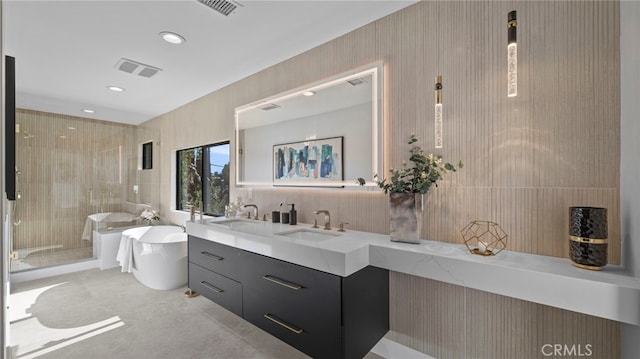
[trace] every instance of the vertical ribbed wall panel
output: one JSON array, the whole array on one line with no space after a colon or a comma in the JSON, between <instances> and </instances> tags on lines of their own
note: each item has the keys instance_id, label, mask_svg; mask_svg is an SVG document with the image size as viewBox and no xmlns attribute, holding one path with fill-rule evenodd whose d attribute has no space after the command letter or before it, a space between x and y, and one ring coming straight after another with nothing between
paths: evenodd
<instances>
[{"instance_id":1,"label":"vertical ribbed wall panel","mask_svg":"<svg viewBox=\"0 0 640 359\"><path fill-rule=\"evenodd\" d=\"M466 288L466 299L465 308L467 317L466 338L466 353L459 352L458 357L475 358L535 358L546 357L556 353L557 345L562 345L561 356L571 357L618 358L620 354L619 324L613 321L594 317L493 294Z\"/></svg>"},{"instance_id":2,"label":"vertical ribbed wall panel","mask_svg":"<svg viewBox=\"0 0 640 359\"><path fill-rule=\"evenodd\" d=\"M522 359L547 357L557 349L557 344L562 346L562 353L574 353L561 355L568 357L618 358L620 354L620 333L619 324L612 321L489 293L399 273L390 273L390 301L391 331L387 334L388 338L436 358L481 358L504 359L518 358Z\"/></svg>"},{"instance_id":3,"label":"vertical ribbed wall panel","mask_svg":"<svg viewBox=\"0 0 640 359\"><path fill-rule=\"evenodd\" d=\"M393 272L390 275L390 305L391 331L387 334L388 338L439 359L460 358L464 352L465 336L465 327L464 288L453 285L399 273Z\"/></svg>"}]
</instances>

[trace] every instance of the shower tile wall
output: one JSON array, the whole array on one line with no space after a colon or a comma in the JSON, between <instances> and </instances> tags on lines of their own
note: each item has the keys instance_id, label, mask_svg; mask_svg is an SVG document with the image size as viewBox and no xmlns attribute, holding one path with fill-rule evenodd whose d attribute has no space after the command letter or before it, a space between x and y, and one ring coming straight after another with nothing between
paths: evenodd
<instances>
[{"instance_id":1,"label":"shower tile wall","mask_svg":"<svg viewBox=\"0 0 640 359\"><path fill-rule=\"evenodd\" d=\"M13 250L40 249L31 253L38 256L56 252L62 261L69 258L58 254L62 250L74 250L93 247L91 241L81 239L87 216L97 212L113 212L122 211L131 182L135 180L135 172L128 170L128 161L136 158L134 126L92 120L83 118L19 109L16 115L16 121L20 126L20 133L16 133L16 162L20 175L18 187L22 197L17 202L16 216L21 222L15 229ZM92 257L91 250L85 250L83 256Z\"/></svg>"}]
</instances>

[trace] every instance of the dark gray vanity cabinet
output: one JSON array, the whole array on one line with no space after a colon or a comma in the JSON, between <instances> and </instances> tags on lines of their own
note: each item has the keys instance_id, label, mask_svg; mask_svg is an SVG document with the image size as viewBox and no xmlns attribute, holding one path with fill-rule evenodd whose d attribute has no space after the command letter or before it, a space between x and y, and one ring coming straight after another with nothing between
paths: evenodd
<instances>
[{"instance_id":1,"label":"dark gray vanity cabinet","mask_svg":"<svg viewBox=\"0 0 640 359\"><path fill-rule=\"evenodd\" d=\"M243 296L245 311L245 319L309 355L315 358L342 358L341 277L252 253L243 253L243 257L251 264L244 278L246 290Z\"/></svg>"},{"instance_id":2,"label":"dark gray vanity cabinet","mask_svg":"<svg viewBox=\"0 0 640 359\"><path fill-rule=\"evenodd\" d=\"M227 279L240 285L241 313L231 310L252 323L314 358L362 358L389 330L389 311L388 270L372 267L367 267L347 277L342 277L279 260L189 236L189 284L192 290L210 292L209 288L202 283L204 269L212 279L211 272L222 276L229 275ZM224 274L211 267L205 269L200 266L206 263L203 252L224 258L220 260L213 259L218 268L224 268ZM228 309L230 304L224 301L236 295L232 294L225 297L224 292L204 295ZM228 265L224 266L221 262L232 259L237 266Z\"/></svg>"},{"instance_id":3,"label":"dark gray vanity cabinet","mask_svg":"<svg viewBox=\"0 0 640 359\"><path fill-rule=\"evenodd\" d=\"M189 260L188 279L188 287L238 315L243 317L242 304L242 286L239 273L240 263L240 250L196 237L189 236L188 245L188 256Z\"/></svg>"}]
</instances>

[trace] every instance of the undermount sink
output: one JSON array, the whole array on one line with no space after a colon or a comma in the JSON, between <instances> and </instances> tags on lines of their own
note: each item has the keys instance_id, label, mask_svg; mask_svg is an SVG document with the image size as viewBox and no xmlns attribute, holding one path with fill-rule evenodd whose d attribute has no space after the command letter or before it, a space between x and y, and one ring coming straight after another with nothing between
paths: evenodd
<instances>
[{"instance_id":1,"label":"undermount sink","mask_svg":"<svg viewBox=\"0 0 640 359\"><path fill-rule=\"evenodd\" d=\"M210 221L209 223L212 224L230 225L234 223L254 223L254 221L249 219L241 218L229 218L220 220L215 219Z\"/></svg>"},{"instance_id":2,"label":"undermount sink","mask_svg":"<svg viewBox=\"0 0 640 359\"><path fill-rule=\"evenodd\" d=\"M325 240L339 236L340 234L309 229L301 228L300 229L296 229L274 233L274 234L291 238L295 239L315 241Z\"/></svg>"},{"instance_id":3,"label":"undermount sink","mask_svg":"<svg viewBox=\"0 0 640 359\"><path fill-rule=\"evenodd\" d=\"M236 231L248 233L255 233L257 228L256 221L247 219L235 218L229 218L231 219L218 220L214 220L208 223L212 224L224 226L231 230Z\"/></svg>"}]
</instances>

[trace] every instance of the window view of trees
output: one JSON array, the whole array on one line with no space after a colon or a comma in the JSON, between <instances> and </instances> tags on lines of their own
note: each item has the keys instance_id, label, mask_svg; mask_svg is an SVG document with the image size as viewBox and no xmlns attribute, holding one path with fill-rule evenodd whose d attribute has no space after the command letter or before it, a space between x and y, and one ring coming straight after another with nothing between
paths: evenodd
<instances>
[{"instance_id":1,"label":"window view of trees","mask_svg":"<svg viewBox=\"0 0 640 359\"><path fill-rule=\"evenodd\" d=\"M199 203L202 201L205 214L212 215L224 215L225 207L229 202L229 142L225 142L177 151L177 210L189 210L193 206L199 207Z\"/></svg>"}]
</instances>

